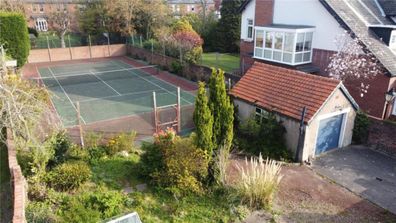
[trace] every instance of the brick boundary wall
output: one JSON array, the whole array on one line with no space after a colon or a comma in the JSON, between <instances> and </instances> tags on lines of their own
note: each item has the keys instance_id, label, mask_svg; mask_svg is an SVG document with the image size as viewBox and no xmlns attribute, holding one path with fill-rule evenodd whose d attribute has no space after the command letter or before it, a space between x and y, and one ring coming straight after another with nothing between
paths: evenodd
<instances>
[{"instance_id":1,"label":"brick boundary wall","mask_svg":"<svg viewBox=\"0 0 396 223\"><path fill-rule=\"evenodd\" d=\"M127 54L126 44L113 44L111 45L99 45L91 46L71 47L65 48L43 49L34 49L30 51L28 59L28 63L52 62L57 61L75 60L86 59L99 58L110 57L123 56Z\"/></svg>"},{"instance_id":2,"label":"brick boundary wall","mask_svg":"<svg viewBox=\"0 0 396 223\"><path fill-rule=\"evenodd\" d=\"M371 124L370 125L369 130L368 145L372 148L379 151L387 154L396 158L396 142L395 137L396 127L396 123L390 123L386 121L383 121L374 119L370 119Z\"/></svg>"},{"instance_id":3,"label":"brick boundary wall","mask_svg":"<svg viewBox=\"0 0 396 223\"><path fill-rule=\"evenodd\" d=\"M179 61L179 59L155 53L152 52L146 49L128 45L127 48L127 55L131 56L132 58L141 59L148 62L152 64L158 65L165 69L170 70L172 62ZM182 74L179 75L195 82L198 81L207 81L211 75L212 71L211 68L197 64L187 63L183 68ZM242 77L240 76L228 73L225 73L225 79L231 79L232 82L235 83Z\"/></svg>"},{"instance_id":4,"label":"brick boundary wall","mask_svg":"<svg viewBox=\"0 0 396 223\"><path fill-rule=\"evenodd\" d=\"M12 195L13 214L12 221L14 223L26 223L25 213L25 209L27 194L26 195L27 189L27 184L20 167L17 161L16 154L16 150L13 139L9 136L11 136L10 130L7 130L7 138L8 160L9 168L11 177Z\"/></svg>"}]
</instances>

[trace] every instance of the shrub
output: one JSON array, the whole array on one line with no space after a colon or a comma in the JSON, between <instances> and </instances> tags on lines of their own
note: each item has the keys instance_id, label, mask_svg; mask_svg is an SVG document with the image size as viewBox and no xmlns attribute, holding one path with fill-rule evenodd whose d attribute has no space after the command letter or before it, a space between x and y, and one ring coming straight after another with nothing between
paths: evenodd
<instances>
[{"instance_id":1,"label":"shrub","mask_svg":"<svg viewBox=\"0 0 396 223\"><path fill-rule=\"evenodd\" d=\"M63 222L76 223L82 223L80 222L89 223L93 223L100 222L101 218L101 213L97 210L91 208L87 206L83 203L77 198L72 198L68 203L67 205L61 213L62 218Z\"/></svg>"},{"instance_id":2,"label":"shrub","mask_svg":"<svg viewBox=\"0 0 396 223\"><path fill-rule=\"evenodd\" d=\"M267 157L278 160L290 160L291 154L288 150L285 144L284 133L285 135L286 131L282 124L282 122L277 120L274 114L269 113L267 117L258 120L253 116L241 124L239 126L238 133L238 138L236 142L240 148L252 153L256 155L261 154L265 157Z\"/></svg>"},{"instance_id":3,"label":"shrub","mask_svg":"<svg viewBox=\"0 0 396 223\"><path fill-rule=\"evenodd\" d=\"M29 179L28 182L28 196L29 200L36 201L45 201L48 197L48 189L45 183L44 182L40 182L36 180Z\"/></svg>"},{"instance_id":4,"label":"shrub","mask_svg":"<svg viewBox=\"0 0 396 223\"><path fill-rule=\"evenodd\" d=\"M88 165L83 162L67 162L55 167L48 175L47 180L48 184L52 187L57 190L63 191L67 191L76 189L83 183L89 179L91 175L91 171Z\"/></svg>"},{"instance_id":5,"label":"shrub","mask_svg":"<svg viewBox=\"0 0 396 223\"><path fill-rule=\"evenodd\" d=\"M178 75L182 75L183 68L182 64L178 61L174 60L175 61L172 61L170 69L171 72L176 74Z\"/></svg>"},{"instance_id":6,"label":"shrub","mask_svg":"<svg viewBox=\"0 0 396 223\"><path fill-rule=\"evenodd\" d=\"M141 147L141 148L144 152L141 156L139 164L139 171L138 171L140 176L146 178L151 178L151 174L156 172L160 172L163 171L163 163L162 154L159 146L156 144L144 142Z\"/></svg>"},{"instance_id":7,"label":"shrub","mask_svg":"<svg viewBox=\"0 0 396 223\"><path fill-rule=\"evenodd\" d=\"M352 141L357 144L363 144L367 142L369 134L369 131L370 121L368 117L364 112L360 111L358 111L355 118L354 127L353 132Z\"/></svg>"},{"instance_id":8,"label":"shrub","mask_svg":"<svg viewBox=\"0 0 396 223\"><path fill-rule=\"evenodd\" d=\"M91 164L94 163L107 155L107 148L102 146L97 146L99 147L95 147L87 148L89 156L89 161Z\"/></svg>"},{"instance_id":9,"label":"shrub","mask_svg":"<svg viewBox=\"0 0 396 223\"><path fill-rule=\"evenodd\" d=\"M29 202L26 208L26 218L27 222L42 223L47 223L58 222L58 220L56 216L55 216L50 204L43 202Z\"/></svg>"},{"instance_id":10,"label":"shrub","mask_svg":"<svg viewBox=\"0 0 396 223\"><path fill-rule=\"evenodd\" d=\"M66 159L69 160L75 160L88 161L89 159L89 153L87 149L81 148L78 146L74 144L67 150L66 155Z\"/></svg>"},{"instance_id":11,"label":"shrub","mask_svg":"<svg viewBox=\"0 0 396 223\"><path fill-rule=\"evenodd\" d=\"M252 157L249 162L246 157L245 161L245 165L237 165L239 177L233 185L234 190L235 189L234 193L240 198L242 202L248 205L253 208L262 209L260 208L270 209L272 204L273 196L277 189L282 176L280 175L281 165L274 161L267 158L265 161L260 154L258 158Z\"/></svg>"},{"instance_id":12,"label":"shrub","mask_svg":"<svg viewBox=\"0 0 396 223\"><path fill-rule=\"evenodd\" d=\"M153 51L156 52L157 52L162 49L161 48L160 44L157 40L153 39L150 39L143 42L143 48L147 49L147 50L151 51L152 46L153 47Z\"/></svg>"},{"instance_id":13,"label":"shrub","mask_svg":"<svg viewBox=\"0 0 396 223\"><path fill-rule=\"evenodd\" d=\"M4 44L5 49L7 50L7 54L11 55L11 57L17 60L18 67L22 67L26 63L30 48L30 42L28 34L28 30L24 15L19 13L11 12L0 12L0 44Z\"/></svg>"},{"instance_id":14,"label":"shrub","mask_svg":"<svg viewBox=\"0 0 396 223\"><path fill-rule=\"evenodd\" d=\"M17 153L17 156L18 162L21 166L24 176L35 176L35 177L39 178L45 175L46 168L49 161L53 157L54 151L52 147L47 145L47 141L40 146L34 147L28 147L24 149L19 149Z\"/></svg>"},{"instance_id":15,"label":"shrub","mask_svg":"<svg viewBox=\"0 0 396 223\"><path fill-rule=\"evenodd\" d=\"M29 34L33 34L36 38L40 35L39 34L35 28L28 27L28 32Z\"/></svg>"},{"instance_id":16,"label":"shrub","mask_svg":"<svg viewBox=\"0 0 396 223\"><path fill-rule=\"evenodd\" d=\"M154 168L145 169L147 172L152 171L149 175L155 185L162 187L176 195L185 195L191 193L198 193L202 192L202 186L201 181L207 176L208 164L208 154L197 148L194 144L195 140L191 137L187 138L181 138L177 136L173 130L169 129L156 135L155 136L155 141L150 156L146 156L143 160L147 160L152 157L155 160L159 159ZM159 152L160 157L154 155L155 150Z\"/></svg>"},{"instance_id":17,"label":"shrub","mask_svg":"<svg viewBox=\"0 0 396 223\"><path fill-rule=\"evenodd\" d=\"M67 156L67 152L73 145L70 140L66 133L66 131L61 131L51 136L49 140L51 148L52 147L53 147L54 153L54 155L52 159L50 159L49 163L50 169L51 168L62 163L66 161Z\"/></svg>"},{"instance_id":18,"label":"shrub","mask_svg":"<svg viewBox=\"0 0 396 223\"><path fill-rule=\"evenodd\" d=\"M124 196L123 196L121 192L115 191L110 191L103 187L100 187L97 191L90 193L82 197L85 206L98 211L101 213L101 217L104 218L108 218L112 217L121 213L121 208L125 202Z\"/></svg>"},{"instance_id":19,"label":"shrub","mask_svg":"<svg viewBox=\"0 0 396 223\"><path fill-rule=\"evenodd\" d=\"M103 139L103 135L99 133L93 132L85 132L84 136L84 140L85 146L86 148L90 148L99 147L101 144Z\"/></svg>"},{"instance_id":20,"label":"shrub","mask_svg":"<svg viewBox=\"0 0 396 223\"><path fill-rule=\"evenodd\" d=\"M132 132L130 133L122 133L116 136L109 140L109 141L106 148L107 148L107 154L111 156L114 155L119 152L123 151L132 152L134 148L134 143L136 135L136 132Z\"/></svg>"}]
</instances>

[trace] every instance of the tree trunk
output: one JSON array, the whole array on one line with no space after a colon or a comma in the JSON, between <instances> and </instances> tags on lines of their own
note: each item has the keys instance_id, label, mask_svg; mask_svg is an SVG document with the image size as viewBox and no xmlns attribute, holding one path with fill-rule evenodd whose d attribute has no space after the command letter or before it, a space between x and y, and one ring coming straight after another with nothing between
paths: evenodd
<instances>
[{"instance_id":1,"label":"tree trunk","mask_svg":"<svg viewBox=\"0 0 396 223\"><path fill-rule=\"evenodd\" d=\"M61 48L66 48L65 39L65 34L61 34L60 38L61 40Z\"/></svg>"}]
</instances>

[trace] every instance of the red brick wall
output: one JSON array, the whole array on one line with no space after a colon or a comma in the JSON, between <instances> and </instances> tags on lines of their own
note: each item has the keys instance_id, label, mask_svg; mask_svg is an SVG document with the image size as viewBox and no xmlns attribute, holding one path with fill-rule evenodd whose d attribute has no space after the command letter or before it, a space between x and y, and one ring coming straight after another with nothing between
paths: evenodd
<instances>
[{"instance_id":1,"label":"red brick wall","mask_svg":"<svg viewBox=\"0 0 396 223\"><path fill-rule=\"evenodd\" d=\"M380 74L370 80L370 86L367 93L362 98L360 94L360 90L361 80L348 80L344 83L350 93L356 101L362 110L366 112L371 116L381 119L383 115L385 103L385 93L388 89L390 78L384 74Z\"/></svg>"},{"instance_id":2,"label":"red brick wall","mask_svg":"<svg viewBox=\"0 0 396 223\"><path fill-rule=\"evenodd\" d=\"M273 18L273 12L274 4L274 0L256 0L255 17L255 26L262 26L272 24Z\"/></svg>"},{"instance_id":3,"label":"red brick wall","mask_svg":"<svg viewBox=\"0 0 396 223\"><path fill-rule=\"evenodd\" d=\"M326 71L326 69L330 61L330 57L335 53L337 52L333 51L321 49L318 49L314 48L313 50L312 63L314 65L318 67L319 67L321 76L328 76L328 74Z\"/></svg>"},{"instance_id":4,"label":"red brick wall","mask_svg":"<svg viewBox=\"0 0 396 223\"><path fill-rule=\"evenodd\" d=\"M11 176L12 192L13 219L12 222L15 223L25 223L26 221L25 216L25 212L27 184L20 167L17 161L16 155L16 151L13 140L12 140L10 131L7 131L7 138L8 160L9 168Z\"/></svg>"},{"instance_id":5,"label":"red brick wall","mask_svg":"<svg viewBox=\"0 0 396 223\"><path fill-rule=\"evenodd\" d=\"M371 123L369 129L369 134L368 143L371 147L375 149L396 157L396 140L394 139L395 135L394 134L396 131L396 124L394 123L390 123L373 119L370 119Z\"/></svg>"},{"instance_id":6,"label":"red brick wall","mask_svg":"<svg viewBox=\"0 0 396 223\"><path fill-rule=\"evenodd\" d=\"M249 42L242 40L241 39L240 46L240 66L243 74L251 67L254 61L253 57L252 59L254 47L254 43L253 41Z\"/></svg>"},{"instance_id":7,"label":"red brick wall","mask_svg":"<svg viewBox=\"0 0 396 223\"><path fill-rule=\"evenodd\" d=\"M126 55L127 48L125 44L111 44L109 49L107 45L86 46L66 48L58 48L47 50L49 49L37 49L31 50L28 58L28 62L31 63L59 61L70 60L83 59L94 58L111 57L122 56ZM110 55L108 54L110 50Z\"/></svg>"}]
</instances>

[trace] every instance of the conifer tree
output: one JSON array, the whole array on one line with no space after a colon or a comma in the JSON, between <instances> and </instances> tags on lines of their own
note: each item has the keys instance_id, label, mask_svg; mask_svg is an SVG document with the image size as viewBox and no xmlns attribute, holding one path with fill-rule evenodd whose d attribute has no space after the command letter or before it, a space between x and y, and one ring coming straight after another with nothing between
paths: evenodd
<instances>
[{"instance_id":1,"label":"conifer tree","mask_svg":"<svg viewBox=\"0 0 396 223\"><path fill-rule=\"evenodd\" d=\"M210 108L212 112L213 118L213 138L212 136L214 147L217 149L222 146L228 150L231 146L233 135L233 124L234 116L233 118L234 109L229 97L227 94L226 87L224 79L224 73L221 69L217 70L213 69L212 71L212 75L209 81L209 94L210 92L209 102Z\"/></svg>"},{"instance_id":2,"label":"conifer tree","mask_svg":"<svg viewBox=\"0 0 396 223\"><path fill-rule=\"evenodd\" d=\"M193 116L194 123L196 128L197 140L197 147L206 150L210 156L212 155L213 145L212 138L213 134L213 117L210 109L208 103L208 99L205 88L205 83L199 81L199 87L195 103L195 108Z\"/></svg>"},{"instance_id":3,"label":"conifer tree","mask_svg":"<svg viewBox=\"0 0 396 223\"><path fill-rule=\"evenodd\" d=\"M217 42L221 51L225 52L234 53L239 51L240 29L240 21L241 17L240 16L239 7L241 6L242 0L223 0L221 4L221 17L218 24L218 28L217 32L219 35Z\"/></svg>"}]
</instances>

